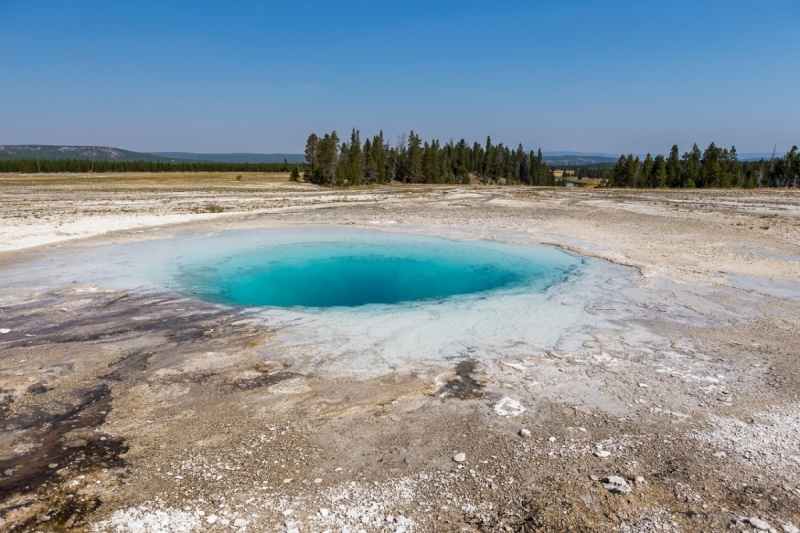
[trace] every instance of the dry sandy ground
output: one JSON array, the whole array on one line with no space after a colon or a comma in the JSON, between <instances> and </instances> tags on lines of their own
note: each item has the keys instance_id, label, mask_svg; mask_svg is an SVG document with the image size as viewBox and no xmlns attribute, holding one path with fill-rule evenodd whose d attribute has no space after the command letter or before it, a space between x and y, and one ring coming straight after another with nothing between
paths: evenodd
<instances>
[{"instance_id":1,"label":"dry sandy ground","mask_svg":"<svg viewBox=\"0 0 800 533\"><path fill-rule=\"evenodd\" d=\"M800 285L800 195L784 191L627 191L506 188L403 187L334 191L257 176L175 176L0 178L0 270L18 272L28 262L80 246L168 236L185 227L214 230L245 227L347 226L526 243L550 243L632 268L633 286L622 285L589 311L602 323L584 341L537 353L510 352L493 358L462 358L416 372L394 372L367 379L327 375L271 351L277 331L241 310L212 305L171 294L116 292L15 279L0 288L0 531L720 531L791 530L800 523L800 341L798 337ZM527 410L518 413L505 397L518 401Z\"/></svg>"}]
</instances>

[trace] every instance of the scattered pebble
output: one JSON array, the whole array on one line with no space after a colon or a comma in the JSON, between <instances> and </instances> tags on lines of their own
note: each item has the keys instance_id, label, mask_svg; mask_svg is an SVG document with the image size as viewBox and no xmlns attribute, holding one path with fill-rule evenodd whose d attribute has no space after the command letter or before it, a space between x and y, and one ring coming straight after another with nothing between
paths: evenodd
<instances>
[{"instance_id":1,"label":"scattered pebble","mask_svg":"<svg viewBox=\"0 0 800 533\"><path fill-rule=\"evenodd\" d=\"M216 515L212 514L213 515L209 515L206 519L206 522L210 524L215 524L218 519L218 517Z\"/></svg>"},{"instance_id":2,"label":"scattered pebble","mask_svg":"<svg viewBox=\"0 0 800 533\"><path fill-rule=\"evenodd\" d=\"M0 328L0 334L5 334L10 333L11 330L7 328Z\"/></svg>"},{"instance_id":3,"label":"scattered pebble","mask_svg":"<svg viewBox=\"0 0 800 533\"><path fill-rule=\"evenodd\" d=\"M612 493L619 494L628 495L631 491L631 487L624 478L617 476L609 476L601 479L600 481L607 490Z\"/></svg>"},{"instance_id":4,"label":"scattered pebble","mask_svg":"<svg viewBox=\"0 0 800 533\"><path fill-rule=\"evenodd\" d=\"M552 443L556 441L556 438L552 436L550 437L548 438L550 439L548 439L550 443Z\"/></svg>"},{"instance_id":5,"label":"scattered pebble","mask_svg":"<svg viewBox=\"0 0 800 533\"><path fill-rule=\"evenodd\" d=\"M326 517L328 516L330 511L329 510L325 508L321 508L319 511L320 516L322 517Z\"/></svg>"},{"instance_id":6,"label":"scattered pebble","mask_svg":"<svg viewBox=\"0 0 800 533\"><path fill-rule=\"evenodd\" d=\"M293 509L287 509L283 511L283 515L286 516L288 516L294 513Z\"/></svg>"},{"instance_id":7,"label":"scattered pebble","mask_svg":"<svg viewBox=\"0 0 800 533\"><path fill-rule=\"evenodd\" d=\"M641 388L648 388L648 385L644 383L640 383L637 385Z\"/></svg>"},{"instance_id":8,"label":"scattered pebble","mask_svg":"<svg viewBox=\"0 0 800 533\"><path fill-rule=\"evenodd\" d=\"M784 533L800 533L800 529L792 524L791 523L787 523L782 525L782 529Z\"/></svg>"},{"instance_id":9,"label":"scattered pebble","mask_svg":"<svg viewBox=\"0 0 800 533\"><path fill-rule=\"evenodd\" d=\"M529 437L531 436L531 432L527 429L522 429L519 431L519 435L522 437Z\"/></svg>"},{"instance_id":10,"label":"scattered pebble","mask_svg":"<svg viewBox=\"0 0 800 533\"><path fill-rule=\"evenodd\" d=\"M610 456L612 452L605 450L594 450L594 455L601 458L605 458Z\"/></svg>"},{"instance_id":11,"label":"scattered pebble","mask_svg":"<svg viewBox=\"0 0 800 533\"><path fill-rule=\"evenodd\" d=\"M247 519L239 518L234 521L233 526L238 528L242 528L246 526L248 523Z\"/></svg>"},{"instance_id":12,"label":"scattered pebble","mask_svg":"<svg viewBox=\"0 0 800 533\"><path fill-rule=\"evenodd\" d=\"M770 531L771 527L769 523L756 517L751 517L747 519L747 522L755 528L755 529L765 531Z\"/></svg>"},{"instance_id":13,"label":"scattered pebble","mask_svg":"<svg viewBox=\"0 0 800 533\"><path fill-rule=\"evenodd\" d=\"M466 454L463 452L459 453L458 453L453 457L453 461L457 462L458 463L464 462L466 459Z\"/></svg>"}]
</instances>

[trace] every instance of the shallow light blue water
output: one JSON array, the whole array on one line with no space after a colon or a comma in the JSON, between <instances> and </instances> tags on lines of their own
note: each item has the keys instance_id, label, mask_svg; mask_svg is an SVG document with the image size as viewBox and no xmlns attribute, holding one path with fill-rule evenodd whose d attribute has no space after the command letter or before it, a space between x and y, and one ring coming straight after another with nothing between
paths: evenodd
<instances>
[{"instance_id":1,"label":"shallow light blue water","mask_svg":"<svg viewBox=\"0 0 800 533\"><path fill-rule=\"evenodd\" d=\"M463 242L429 237L365 231L355 231L343 237L324 232L304 232L294 243L285 239L269 242L254 242L224 254L208 254L180 264L179 283L195 295L223 303L245 306L306 307L318 308L358 306L432 300L472 294L483 295L490 291L542 291L568 278L581 259L554 248L542 246L520 246L483 241Z\"/></svg>"}]
</instances>

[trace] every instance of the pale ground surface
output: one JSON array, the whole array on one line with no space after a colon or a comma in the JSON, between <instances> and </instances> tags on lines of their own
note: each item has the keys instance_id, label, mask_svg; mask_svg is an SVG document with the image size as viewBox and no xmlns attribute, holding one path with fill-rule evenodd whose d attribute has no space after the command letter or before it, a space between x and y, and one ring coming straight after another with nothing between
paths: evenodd
<instances>
[{"instance_id":1,"label":"pale ground surface","mask_svg":"<svg viewBox=\"0 0 800 533\"><path fill-rule=\"evenodd\" d=\"M800 341L798 337L800 285L800 195L784 191L616 191L568 189L387 187L380 189L331 191L260 176L205 175L200 177L0 178L0 422L0 531L536 531L540 530L651 531L791 530L800 523ZM511 350L489 357L468 352L449 362L361 377L331 373L279 352L280 331L247 311L219 307L169 294L143 293L25 279L25 264L81 246L168 236L179 229L278 228L312 225L358 227L525 243L544 242L636 268L619 283L609 280L606 297L582 303L598 318L594 328L566 335L551 350ZM576 305L566 295L557 305Z\"/></svg>"}]
</instances>

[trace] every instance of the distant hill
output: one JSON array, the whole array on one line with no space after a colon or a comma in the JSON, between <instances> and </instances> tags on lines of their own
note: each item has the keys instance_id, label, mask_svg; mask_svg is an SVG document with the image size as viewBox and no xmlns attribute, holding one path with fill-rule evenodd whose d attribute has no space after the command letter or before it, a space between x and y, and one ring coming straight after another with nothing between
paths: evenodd
<instances>
[{"instance_id":1,"label":"distant hill","mask_svg":"<svg viewBox=\"0 0 800 533\"><path fill-rule=\"evenodd\" d=\"M174 152L156 152L152 153L136 152L111 147L95 146L24 145L0 145L0 159L79 159L121 161L144 161L188 163L193 162L212 162L240 164L245 163L283 163L285 158L290 164L304 162L304 154L265 154L243 153L217 154Z\"/></svg>"},{"instance_id":2,"label":"distant hill","mask_svg":"<svg viewBox=\"0 0 800 533\"><path fill-rule=\"evenodd\" d=\"M615 163L619 158L619 156L580 154L566 154L552 155L543 154L543 161L549 165L547 166L570 165L586 165L609 164Z\"/></svg>"},{"instance_id":3,"label":"distant hill","mask_svg":"<svg viewBox=\"0 0 800 533\"><path fill-rule=\"evenodd\" d=\"M0 145L0 159L79 159L121 161L151 161L168 162L169 158L151 154L135 152L116 148L97 146L69 146L47 145Z\"/></svg>"},{"instance_id":4,"label":"distant hill","mask_svg":"<svg viewBox=\"0 0 800 533\"><path fill-rule=\"evenodd\" d=\"M278 153L272 154L240 153L223 153L219 154L207 153L165 152L153 152L153 155L171 159L175 159L229 163L283 163L285 158L290 164L302 163L306 160L304 154L282 154Z\"/></svg>"},{"instance_id":5,"label":"distant hill","mask_svg":"<svg viewBox=\"0 0 800 533\"><path fill-rule=\"evenodd\" d=\"M739 160L746 161L759 161L762 159L769 161L773 156L773 152L762 152L758 153L744 153L738 154ZM777 157L781 157L786 154L778 152L774 155Z\"/></svg>"}]
</instances>

